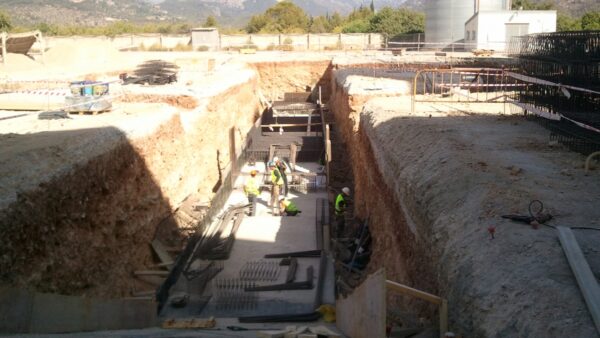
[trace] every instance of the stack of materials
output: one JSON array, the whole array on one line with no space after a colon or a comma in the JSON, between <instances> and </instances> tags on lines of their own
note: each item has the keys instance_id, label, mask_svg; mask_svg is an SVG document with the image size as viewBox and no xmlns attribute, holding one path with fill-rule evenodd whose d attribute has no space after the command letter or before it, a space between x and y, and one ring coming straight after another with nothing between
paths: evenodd
<instances>
[{"instance_id":1,"label":"stack of materials","mask_svg":"<svg viewBox=\"0 0 600 338\"><path fill-rule=\"evenodd\" d=\"M82 81L78 82L72 82L70 87L72 95L65 98L65 110L69 112L90 113L95 113L107 111L113 107L109 95L109 84L105 82Z\"/></svg>"}]
</instances>

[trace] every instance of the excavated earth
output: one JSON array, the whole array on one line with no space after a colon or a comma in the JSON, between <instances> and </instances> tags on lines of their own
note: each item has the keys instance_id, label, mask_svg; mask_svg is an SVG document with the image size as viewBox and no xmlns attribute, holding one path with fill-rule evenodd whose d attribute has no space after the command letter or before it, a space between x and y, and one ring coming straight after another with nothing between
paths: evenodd
<instances>
[{"instance_id":1,"label":"excavated earth","mask_svg":"<svg viewBox=\"0 0 600 338\"><path fill-rule=\"evenodd\" d=\"M180 66L180 86L124 90L112 113L91 116L74 116L68 120L39 121L34 114L1 122L0 134L0 283L64 294L109 297L127 296L137 288L132 271L152 268L153 259L149 244L159 228L191 194L210 200L231 169L231 160L240 156L249 132L267 101L279 100L284 94L319 87L335 119L334 127L345 143L353 178L355 215L369 220L374 244L369 272L385 267L387 278L448 298L451 330L466 336L510 337L595 336L594 326L552 227L533 228L501 219L501 214L526 213L529 202L538 198L555 217L553 225L600 227L598 170L584 176L582 156L548 142L548 131L499 105L420 105L416 113L410 113L410 74L396 71L399 63L439 66L445 62L430 55L427 61L412 55L390 62L373 55L258 54L247 56L216 55L212 63L218 66L199 69L207 57L164 56ZM600 231L576 230L576 236L595 274L600 276ZM389 295L389 310L413 312L435 325L435 309L426 304ZM113 76L124 69L115 66L104 74ZM487 227L496 226L496 237L491 240Z\"/></svg>"},{"instance_id":2,"label":"excavated earth","mask_svg":"<svg viewBox=\"0 0 600 338\"><path fill-rule=\"evenodd\" d=\"M549 132L536 123L525 119L522 114L510 115L511 108L500 104L447 104L417 103L416 113L411 113L411 99L405 95L406 83L400 75L395 86L359 71L341 70L335 73L330 104L352 160L355 186L355 214L363 218L368 217L373 237L373 254L369 268L371 272L385 266L388 278L449 298L451 330L461 334L477 337L595 337L596 331L574 277L563 253L555 229L543 226L537 230L528 225L511 222L500 217L505 214L526 214L530 201L538 199L555 218L549 225L584 226L600 229L600 210L596 207L600 197L598 170L586 176L583 167L585 157L549 141ZM600 277L600 230L574 230L578 241L595 275ZM389 304L401 309L411 308L435 322L434 310L417 301L413 302L388 295ZM488 229L491 225L496 228L495 239L491 238Z\"/></svg>"}]
</instances>

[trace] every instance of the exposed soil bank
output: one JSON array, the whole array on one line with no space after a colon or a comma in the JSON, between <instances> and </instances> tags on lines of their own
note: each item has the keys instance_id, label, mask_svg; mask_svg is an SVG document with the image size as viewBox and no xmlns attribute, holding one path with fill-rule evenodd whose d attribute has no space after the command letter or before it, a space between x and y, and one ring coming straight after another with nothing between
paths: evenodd
<instances>
[{"instance_id":1,"label":"exposed soil bank","mask_svg":"<svg viewBox=\"0 0 600 338\"><path fill-rule=\"evenodd\" d=\"M417 240L417 235L411 230L401 206L406 201L401 201L389 182L390 178L383 176L368 137L360 126L360 113L365 103L374 96L348 95L349 86L344 89L342 77L337 77L345 70L340 70L332 82L332 95L330 99L329 106L335 117L336 127L344 140L354 175L354 208L355 216L362 219L369 218L369 226L373 240L372 247L373 251L368 269L370 273L385 267L387 279L418 287L434 294L438 292L437 282L431 252L427 244ZM399 299L388 294L388 305L403 307L410 303L416 305L413 309L426 316L433 316L432 308L427 306L425 302Z\"/></svg>"},{"instance_id":2,"label":"exposed soil bank","mask_svg":"<svg viewBox=\"0 0 600 338\"><path fill-rule=\"evenodd\" d=\"M548 132L538 125L517 116L500 116L496 107L491 108L487 116L468 116L452 109L445 113L435 109L415 115L410 115L410 100L405 98L373 98L377 93L348 94L339 81L333 81L330 105L351 156L354 174L356 210L358 216L369 216L374 248L369 271L385 267L389 278L446 297L449 301L451 328L455 332L474 337L596 337L595 328L553 229L545 227L535 230L528 226L500 219L503 214L526 214L529 202L534 199L542 200L549 211L558 217L550 224L572 226L600 226L600 212L596 204L600 200L599 171L584 177L582 167L583 157L562 148L548 146ZM576 230L577 238L595 275L600 275L600 231ZM491 240L486 228L496 226L496 238ZM461 108L476 113L481 108L473 105Z\"/></svg>"},{"instance_id":3,"label":"exposed soil bank","mask_svg":"<svg viewBox=\"0 0 600 338\"><path fill-rule=\"evenodd\" d=\"M128 295L133 286L132 272L151 262L150 242L154 236L157 224L171 213L187 195L198 193L208 199L230 168L230 137L234 134L237 155L245 142L245 137L259 114L257 77L253 76L246 80L237 80L204 102L202 107L193 111L147 111L133 117L117 112L112 113L122 125L129 121L128 129L112 126L28 134L15 134L2 140L7 150L1 154L3 194L0 215L0 277L3 283L34 288L41 291L80 295L113 297Z\"/></svg>"},{"instance_id":4,"label":"exposed soil bank","mask_svg":"<svg viewBox=\"0 0 600 338\"><path fill-rule=\"evenodd\" d=\"M318 95L318 87L321 86L321 94L324 100L330 96L329 89L330 89L331 75L331 60L324 60L322 61L300 62L301 61L265 62L257 62L249 64L254 66L259 74L260 82L260 87L264 96L270 101L283 98L283 94L287 92L297 92L312 91Z\"/></svg>"}]
</instances>

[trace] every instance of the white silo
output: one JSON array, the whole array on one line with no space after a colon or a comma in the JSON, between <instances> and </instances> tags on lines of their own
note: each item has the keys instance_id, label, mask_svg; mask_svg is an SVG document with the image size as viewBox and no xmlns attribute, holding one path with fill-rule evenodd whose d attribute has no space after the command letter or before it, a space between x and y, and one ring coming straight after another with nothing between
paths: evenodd
<instances>
[{"instance_id":1,"label":"white silo","mask_svg":"<svg viewBox=\"0 0 600 338\"><path fill-rule=\"evenodd\" d=\"M511 0L475 0L475 12L484 11L510 10L511 4Z\"/></svg>"},{"instance_id":2,"label":"white silo","mask_svg":"<svg viewBox=\"0 0 600 338\"><path fill-rule=\"evenodd\" d=\"M449 44L453 42L464 42L464 27L465 23L476 11L505 10L510 7L510 0L427 0L425 10L426 19L425 22L425 38L427 43L438 43Z\"/></svg>"}]
</instances>

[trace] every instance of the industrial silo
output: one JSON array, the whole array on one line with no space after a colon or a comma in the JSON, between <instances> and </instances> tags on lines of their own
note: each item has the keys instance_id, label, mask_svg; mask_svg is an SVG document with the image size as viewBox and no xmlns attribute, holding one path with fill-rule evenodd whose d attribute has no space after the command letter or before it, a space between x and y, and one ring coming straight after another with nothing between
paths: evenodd
<instances>
[{"instance_id":1,"label":"industrial silo","mask_svg":"<svg viewBox=\"0 0 600 338\"><path fill-rule=\"evenodd\" d=\"M475 0L475 12L484 11L510 10L511 4L511 0Z\"/></svg>"},{"instance_id":2,"label":"industrial silo","mask_svg":"<svg viewBox=\"0 0 600 338\"><path fill-rule=\"evenodd\" d=\"M448 44L454 42L464 42L464 26L466 21L473 16L477 9L481 11L498 10L504 10L510 7L510 0L427 0L425 11L426 18L425 27L425 34L426 42L431 43L441 43Z\"/></svg>"}]
</instances>

